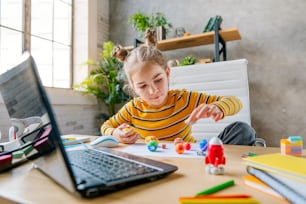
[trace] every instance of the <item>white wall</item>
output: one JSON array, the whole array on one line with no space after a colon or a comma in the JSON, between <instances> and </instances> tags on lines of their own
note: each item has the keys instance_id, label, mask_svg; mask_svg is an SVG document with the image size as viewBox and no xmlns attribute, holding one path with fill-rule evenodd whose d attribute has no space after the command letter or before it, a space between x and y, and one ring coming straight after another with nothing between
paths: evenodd
<instances>
[{"instance_id":1,"label":"white wall","mask_svg":"<svg viewBox=\"0 0 306 204\"><path fill-rule=\"evenodd\" d=\"M73 54L74 52L73 65L74 69L73 78L74 84L78 84L87 76L89 72L88 67L83 63L90 59L96 60L99 58L99 54L102 50L103 46L103 43L109 39L109 0L75 0L74 32L73 41L74 41Z\"/></svg>"}]
</instances>

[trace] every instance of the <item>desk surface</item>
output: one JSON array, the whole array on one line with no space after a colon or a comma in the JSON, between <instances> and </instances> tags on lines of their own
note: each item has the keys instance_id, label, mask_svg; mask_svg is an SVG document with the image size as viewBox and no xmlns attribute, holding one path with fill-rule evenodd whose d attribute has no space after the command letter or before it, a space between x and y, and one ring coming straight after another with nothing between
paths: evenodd
<instances>
[{"instance_id":1,"label":"desk surface","mask_svg":"<svg viewBox=\"0 0 306 204\"><path fill-rule=\"evenodd\" d=\"M226 181L231 179L235 180L236 185L219 192L219 194L250 194L255 199L262 203L286 203L285 201L273 197L269 195L242 185L242 176L247 174L241 155L250 152L259 154L280 152L280 148L268 148L248 146L241 146L225 145L225 154L227 161L225 168L225 175L210 175L205 172L205 167L203 158L168 158L154 157L154 159L177 165L179 169L175 173L171 174L165 178L149 183L143 184L100 197L93 199L84 199L71 194L56 184L39 171L37 169L33 169L31 164L25 164L8 172L0 174L0 196L11 198L23 203L106 203L110 204L114 203L118 204L134 203L132 204L143 203L179 203L178 199L182 196L192 196L196 193L212 186ZM1 197L0 199L1 203L5 203Z\"/></svg>"}]
</instances>

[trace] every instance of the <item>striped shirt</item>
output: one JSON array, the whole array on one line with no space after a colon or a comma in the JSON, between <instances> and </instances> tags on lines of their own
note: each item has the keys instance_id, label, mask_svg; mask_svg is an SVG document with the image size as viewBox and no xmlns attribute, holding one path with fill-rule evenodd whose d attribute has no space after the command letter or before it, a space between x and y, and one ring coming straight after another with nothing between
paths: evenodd
<instances>
[{"instance_id":1,"label":"striped shirt","mask_svg":"<svg viewBox=\"0 0 306 204\"><path fill-rule=\"evenodd\" d=\"M161 140L173 141L177 137L183 138L184 141L195 142L195 139L192 135L191 126L185 123L185 121L196 107L203 103L210 104L214 104L219 107L225 116L233 115L240 111L242 107L241 101L237 98L233 96L222 96L208 95L204 93L183 90L168 90L168 100L165 105L157 109L150 107L140 98L135 98L130 101L121 108L118 113L105 122L101 127L101 133L104 134L111 135L114 129L123 123L127 123L134 127L137 132L144 138L147 136L157 136Z\"/></svg>"}]
</instances>

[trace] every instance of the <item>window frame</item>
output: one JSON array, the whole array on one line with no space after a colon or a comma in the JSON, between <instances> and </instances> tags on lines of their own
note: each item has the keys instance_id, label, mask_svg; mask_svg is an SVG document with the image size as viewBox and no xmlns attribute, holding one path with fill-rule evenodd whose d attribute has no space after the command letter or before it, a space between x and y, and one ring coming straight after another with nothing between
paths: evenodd
<instances>
[{"instance_id":1,"label":"window frame","mask_svg":"<svg viewBox=\"0 0 306 204\"><path fill-rule=\"evenodd\" d=\"M74 4L74 0L71 0L70 19L71 19L70 24L70 40L69 44L65 44L65 45L63 43L57 42L52 38L48 39L42 37L31 33L31 21L32 23L31 14L31 4L34 3L30 0L23 0L21 4L22 19L21 20L21 30L10 27L6 25L2 25L0 20L0 27L9 30L15 31L21 34L21 38L22 45L20 45L21 47L21 52L27 51L31 52L32 48L31 47L31 37L35 37L50 42L54 45L55 44L63 45L68 48L69 52L69 57L68 61L69 63L69 67L67 67L69 76L67 80L69 80L69 81L65 87L56 86L56 80L55 82L53 75L51 80L51 87L49 84L48 86L53 88L63 88L72 89L74 81L73 66L74 44L73 46L74 40ZM55 70L54 64L52 61L52 75L54 74ZM52 4L54 4L54 0L51 0ZM53 12L52 17L54 20L54 14ZM54 26L51 31L54 32ZM53 45L52 52L54 51L54 47ZM66 2L62 1L67 4L70 2ZM53 53L51 57L53 58Z\"/></svg>"}]
</instances>

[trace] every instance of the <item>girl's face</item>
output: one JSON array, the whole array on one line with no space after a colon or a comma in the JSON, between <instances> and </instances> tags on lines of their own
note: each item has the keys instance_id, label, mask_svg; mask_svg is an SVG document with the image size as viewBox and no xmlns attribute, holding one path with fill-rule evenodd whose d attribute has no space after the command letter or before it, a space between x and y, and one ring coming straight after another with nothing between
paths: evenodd
<instances>
[{"instance_id":1,"label":"girl's face","mask_svg":"<svg viewBox=\"0 0 306 204\"><path fill-rule=\"evenodd\" d=\"M169 80L170 70L168 67L165 71L160 65L156 64L143 63L139 63L135 68L134 66L132 73L130 73L130 82L133 89L135 93L145 101L150 107L158 108L165 104L167 101L169 85Z\"/></svg>"}]
</instances>

